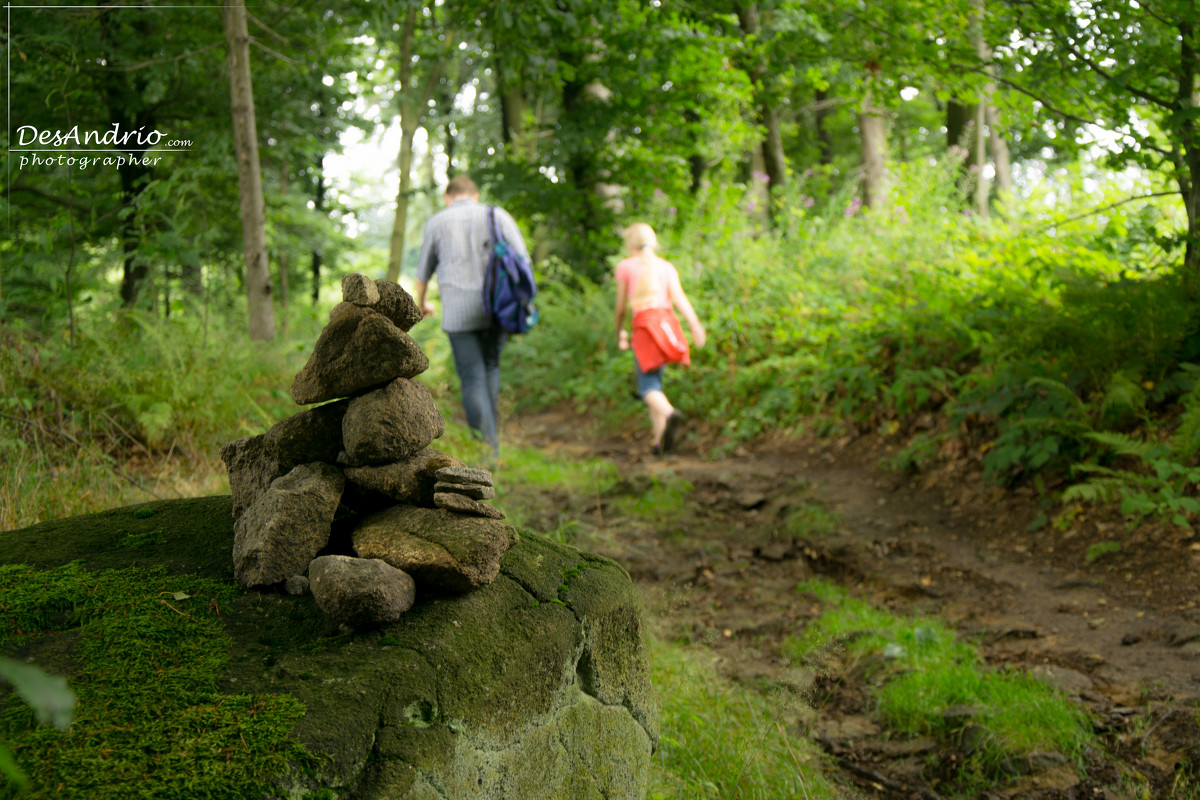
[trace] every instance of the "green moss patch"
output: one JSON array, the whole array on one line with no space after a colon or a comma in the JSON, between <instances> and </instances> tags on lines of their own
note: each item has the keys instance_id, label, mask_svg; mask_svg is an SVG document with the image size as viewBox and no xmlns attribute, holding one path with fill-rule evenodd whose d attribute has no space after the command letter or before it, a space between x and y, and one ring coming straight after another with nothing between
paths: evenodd
<instances>
[{"instance_id":1,"label":"green moss patch","mask_svg":"<svg viewBox=\"0 0 1200 800\"><path fill-rule=\"evenodd\" d=\"M0 653L32 660L50 672L66 675L79 700L75 723L65 732L37 725L31 710L11 696L0 701L0 734L31 782L19 797L127 798L132 797L178 798L255 797L273 790L268 778L287 772L290 764L309 766L314 758L288 735L305 710L297 700L285 695L226 694L218 690L232 644L219 615L240 593L231 586L203 578L170 575L159 567L90 571L74 562L48 571L21 565L0 566ZM14 787L6 786L0 797L17 797Z\"/></svg>"},{"instance_id":2,"label":"green moss patch","mask_svg":"<svg viewBox=\"0 0 1200 800\"><path fill-rule=\"evenodd\" d=\"M1036 753L1055 754L1081 766L1094 737L1086 714L1063 693L1021 671L988 668L974 645L958 640L954 632L936 620L898 616L852 597L844 588L817 580L801 583L798 588L822 604L822 613L798 636L783 645L788 657L838 673L858 666L870 673L881 718L893 731L905 735L929 734L961 749L961 757L943 766L959 789L970 792L1021 773L1020 762Z\"/></svg>"}]
</instances>

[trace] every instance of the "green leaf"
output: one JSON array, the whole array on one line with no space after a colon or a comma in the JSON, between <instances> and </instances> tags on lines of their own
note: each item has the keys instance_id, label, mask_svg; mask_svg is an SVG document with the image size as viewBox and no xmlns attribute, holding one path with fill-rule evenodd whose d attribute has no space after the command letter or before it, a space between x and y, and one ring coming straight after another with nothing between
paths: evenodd
<instances>
[{"instance_id":1,"label":"green leaf","mask_svg":"<svg viewBox=\"0 0 1200 800\"><path fill-rule=\"evenodd\" d=\"M2 775L11 783L15 785L19 788L25 786L28 780L13 757L10 751L2 745L0 745L0 775Z\"/></svg>"},{"instance_id":2,"label":"green leaf","mask_svg":"<svg viewBox=\"0 0 1200 800\"><path fill-rule=\"evenodd\" d=\"M74 718L76 699L63 677L48 674L35 666L7 659L0 659L0 677L10 683L18 694L33 708L40 723L52 725L60 730L66 730Z\"/></svg>"}]
</instances>

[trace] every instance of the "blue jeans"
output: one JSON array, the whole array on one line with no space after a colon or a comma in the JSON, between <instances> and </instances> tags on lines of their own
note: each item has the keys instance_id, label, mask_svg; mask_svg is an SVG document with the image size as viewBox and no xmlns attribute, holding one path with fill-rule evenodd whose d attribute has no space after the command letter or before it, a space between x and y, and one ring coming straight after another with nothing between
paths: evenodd
<instances>
[{"instance_id":1,"label":"blue jeans","mask_svg":"<svg viewBox=\"0 0 1200 800\"><path fill-rule=\"evenodd\" d=\"M499 416L498 405L500 389L500 359L501 351L508 337L508 333L500 328L495 327L484 330L448 333L455 365L461 384L461 398L469 427L481 438L491 446L495 454L499 455Z\"/></svg>"}]
</instances>

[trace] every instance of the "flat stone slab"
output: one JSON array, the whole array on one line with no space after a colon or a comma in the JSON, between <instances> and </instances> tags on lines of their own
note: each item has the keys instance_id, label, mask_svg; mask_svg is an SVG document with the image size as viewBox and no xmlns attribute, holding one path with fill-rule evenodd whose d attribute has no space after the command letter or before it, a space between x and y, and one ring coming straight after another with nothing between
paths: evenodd
<instances>
[{"instance_id":1,"label":"flat stone slab","mask_svg":"<svg viewBox=\"0 0 1200 800\"><path fill-rule=\"evenodd\" d=\"M496 490L491 486L476 484L452 483L439 481L434 484L434 491L440 493L452 493L476 500L487 500L496 498Z\"/></svg>"},{"instance_id":2,"label":"flat stone slab","mask_svg":"<svg viewBox=\"0 0 1200 800\"><path fill-rule=\"evenodd\" d=\"M426 448L405 459L377 466L347 467L345 473L348 481L358 487L387 496L401 503L430 506L434 505L433 497L436 485L435 472L443 467L462 464L457 458L431 448Z\"/></svg>"},{"instance_id":3,"label":"flat stone slab","mask_svg":"<svg viewBox=\"0 0 1200 800\"><path fill-rule=\"evenodd\" d=\"M466 466L448 467L437 471L436 476L438 480L450 483L472 484L488 486L493 486L493 477L491 472L485 469Z\"/></svg>"},{"instance_id":4,"label":"flat stone slab","mask_svg":"<svg viewBox=\"0 0 1200 800\"><path fill-rule=\"evenodd\" d=\"M309 566L310 589L319 608L332 618L355 629L375 627L394 622L412 607L415 597L415 584L410 576L379 559L367 559L338 555L329 555L314 559Z\"/></svg>"},{"instance_id":5,"label":"flat stone slab","mask_svg":"<svg viewBox=\"0 0 1200 800\"><path fill-rule=\"evenodd\" d=\"M435 492L434 497L435 505L439 508L461 514L493 519L503 519L505 515L499 509L472 499L463 495L444 492Z\"/></svg>"},{"instance_id":6,"label":"flat stone slab","mask_svg":"<svg viewBox=\"0 0 1200 800\"><path fill-rule=\"evenodd\" d=\"M444 433L444 422L428 389L418 382L399 377L382 388L356 398L350 402L343 420L342 433L345 450L350 463L355 466L378 465L399 461L415 455Z\"/></svg>"},{"instance_id":7,"label":"flat stone slab","mask_svg":"<svg viewBox=\"0 0 1200 800\"><path fill-rule=\"evenodd\" d=\"M414 340L386 316L371 308L344 302L333 308L330 321L323 330L306 365L294 378L291 387L291 396L296 403L303 405L352 396L400 377L410 378L426 370L429 365L428 358Z\"/></svg>"},{"instance_id":8,"label":"flat stone slab","mask_svg":"<svg viewBox=\"0 0 1200 800\"><path fill-rule=\"evenodd\" d=\"M333 519L344 489L345 480L340 469L323 463L297 466L286 475L273 481L270 486L236 522L233 549L234 574L237 580L244 587L273 585L305 573L310 562L328 542Z\"/></svg>"},{"instance_id":9,"label":"flat stone slab","mask_svg":"<svg viewBox=\"0 0 1200 800\"><path fill-rule=\"evenodd\" d=\"M414 506L396 506L364 518L353 533L353 548L361 558L378 558L409 574L423 587L429 585L450 592L468 592L490 584L499 572L499 560L517 539L515 528L495 520L457 514L441 509L431 509Z\"/></svg>"}]
</instances>

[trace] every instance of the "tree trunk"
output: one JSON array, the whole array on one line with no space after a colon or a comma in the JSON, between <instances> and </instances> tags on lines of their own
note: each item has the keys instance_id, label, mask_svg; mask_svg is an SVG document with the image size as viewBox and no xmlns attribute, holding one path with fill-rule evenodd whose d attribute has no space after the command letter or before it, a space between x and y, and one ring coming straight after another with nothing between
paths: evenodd
<instances>
[{"instance_id":1,"label":"tree trunk","mask_svg":"<svg viewBox=\"0 0 1200 800\"><path fill-rule=\"evenodd\" d=\"M279 284L280 335L286 338L288 331L289 281L290 258L286 250L280 250L277 255ZM281 165L280 174L280 185L279 194L285 201L290 187L289 172L289 165L286 161Z\"/></svg>"},{"instance_id":2,"label":"tree trunk","mask_svg":"<svg viewBox=\"0 0 1200 800\"><path fill-rule=\"evenodd\" d=\"M987 158L985 123L986 105L982 102L975 105L975 113L972 128L972 142L971 165L969 172L971 183L974 209L977 215L987 219L989 210L989 186L984 174Z\"/></svg>"},{"instance_id":3,"label":"tree trunk","mask_svg":"<svg viewBox=\"0 0 1200 800\"><path fill-rule=\"evenodd\" d=\"M774 193L783 187L786 179L786 159L783 149L777 110L767 96L761 82L768 73L763 63L755 63L747 72L756 89L759 112L758 116L764 131L761 147L764 169L769 178L769 191ZM761 22L757 3L751 2L737 4L737 13L740 26L746 37L758 36L761 31Z\"/></svg>"},{"instance_id":4,"label":"tree trunk","mask_svg":"<svg viewBox=\"0 0 1200 800\"><path fill-rule=\"evenodd\" d=\"M997 196L1002 199L1011 195L1013 188L1011 161L1008 146L998 127L998 113L996 108L989 104L987 108L987 114L986 119L989 131L989 144L992 154L995 172L995 183Z\"/></svg>"},{"instance_id":5,"label":"tree trunk","mask_svg":"<svg viewBox=\"0 0 1200 800\"><path fill-rule=\"evenodd\" d=\"M534 155L525 151L525 118L529 106L519 69L509 69L510 62L505 59L496 59L496 80L501 109L502 141L513 154L524 156Z\"/></svg>"},{"instance_id":6,"label":"tree trunk","mask_svg":"<svg viewBox=\"0 0 1200 800\"><path fill-rule=\"evenodd\" d=\"M319 249L313 248L311 255L311 298L314 305L318 303L320 294L322 258ZM323 214L325 207L325 186L323 172L324 155L319 155L316 162L316 176L314 208L318 215Z\"/></svg>"},{"instance_id":7,"label":"tree trunk","mask_svg":"<svg viewBox=\"0 0 1200 800\"><path fill-rule=\"evenodd\" d=\"M1181 127L1181 143L1183 165L1177 165L1178 179L1187 217L1187 231L1183 269L1187 296L1194 301L1200 300L1200 133L1193 122L1185 122ZM1195 29L1190 21L1179 22L1181 48L1179 81L1177 104L1181 111L1193 111L1200 107L1200 58L1193 44Z\"/></svg>"},{"instance_id":8,"label":"tree trunk","mask_svg":"<svg viewBox=\"0 0 1200 800\"><path fill-rule=\"evenodd\" d=\"M762 146L763 159L766 173L770 180L770 189L774 192L783 187L786 180L786 159L783 148L778 114L773 106L763 104L761 110L761 118L766 131Z\"/></svg>"},{"instance_id":9,"label":"tree trunk","mask_svg":"<svg viewBox=\"0 0 1200 800\"><path fill-rule=\"evenodd\" d=\"M984 175L984 168L987 162L987 110L990 105L994 88L990 83L985 85L983 95L975 108L973 137L972 170L974 205L976 213L982 218L987 218L989 214L989 186ZM976 54L981 64L991 64L991 51L984 38L983 27L986 12L984 0L972 0L972 11L971 34Z\"/></svg>"},{"instance_id":10,"label":"tree trunk","mask_svg":"<svg viewBox=\"0 0 1200 800\"><path fill-rule=\"evenodd\" d=\"M150 274L148 265L137 257L140 234L136 209L136 202L151 172L150 168L140 163L146 154L144 149L125 149L123 154L139 159L139 163L131 163L118 167L122 208L120 229L123 271L120 292L123 307L130 308L138 303ZM136 72L117 69L111 69L103 74L101 88L109 113L109 119L120 131L133 131L143 127L152 131L155 127L154 115L143 112L140 116L133 110L141 105L138 101L144 87ZM100 17L100 36L102 42L112 42L121 33L112 29L113 21L109 14ZM135 18L133 24L134 32L149 35L143 20Z\"/></svg>"},{"instance_id":11,"label":"tree trunk","mask_svg":"<svg viewBox=\"0 0 1200 800\"><path fill-rule=\"evenodd\" d=\"M396 208L390 240L389 257L386 276L388 281L397 282L400 275L405 247L407 220L412 186L411 171L413 152L413 142L418 125L412 112L401 116L401 140L398 160L399 166L399 185L396 203Z\"/></svg>"},{"instance_id":12,"label":"tree trunk","mask_svg":"<svg viewBox=\"0 0 1200 800\"><path fill-rule=\"evenodd\" d=\"M413 59L416 43L418 10L415 6L407 14L401 31L398 98L402 133L398 163L400 173L396 212L391 233L387 280L398 281L402 264L405 244L407 220L412 184L411 174L413 142L417 130L421 125L422 110L428 108L440 75L442 67L440 63L435 63L422 86L414 85ZM451 47L454 37L447 33L444 46Z\"/></svg>"},{"instance_id":13,"label":"tree trunk","mask_svg":"<svg viewBox=\"0 0 1200 800\"><path fill-rule=\"evenodd\" d=\"M827 90L816 90L816 109L814 113L820 165L830 165L833 161L833 142L832 135L825 123L831 108Z\"/></svg>"},{"instance_id":14,"label":"tree trunk","mask_svg":"<svg viewBox=\"0 0 1200 800\"><path fill-rule=\"evenodd\" d=\"M242 218L249 320L250 340L269 340L275 337L275 325L265 228L265 207L262 186L249 58L249 38L244 0L230 0L225 8L225 21L231 89L231 106Z\"/></svg>"},{"instance_id":15,"label":"tree trunk","mask_svg":"<svg viewBox=\"0 0 1200 800\"><path fill-rule=\"evenodd\" d=\"M949 99L947 103L946 114L947 140L947 148L958 146L965 150L969 150L971 143L968 137L968 128L975 116L974 107L968 104L963 104L954 99Z\"/></svg>"},{"instance_id":16,"label":"tree trunk","mask_svg":"<svg viewBox=\"0 0 1200 800\"><path fill-rule=\"evenodd\" d=\"M880 207L887 193L885 164L886 142L883 110L873 104L873 90L868 88L862 99L858 120L860 131L863 165L863 202L869 208L876 209Z\"/></svg>"}]
</instances>

